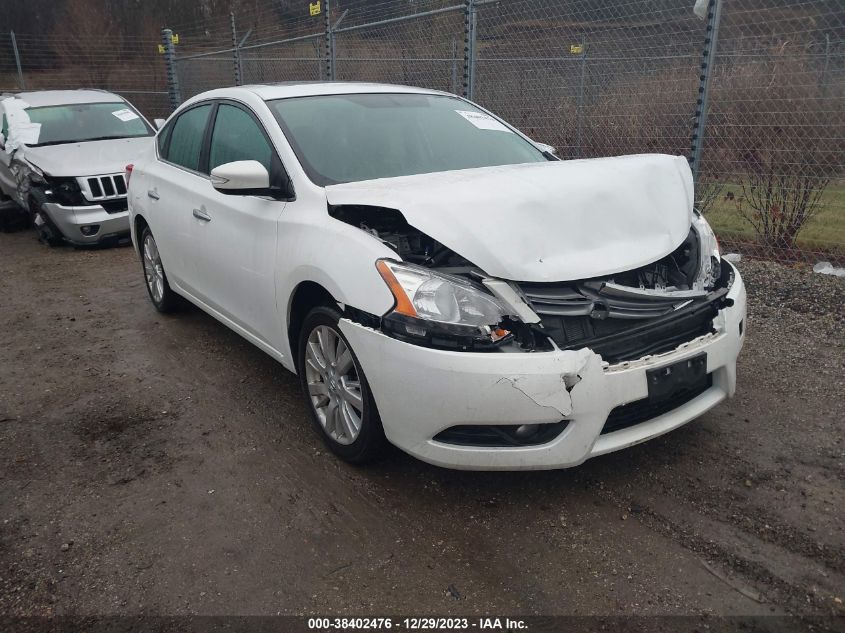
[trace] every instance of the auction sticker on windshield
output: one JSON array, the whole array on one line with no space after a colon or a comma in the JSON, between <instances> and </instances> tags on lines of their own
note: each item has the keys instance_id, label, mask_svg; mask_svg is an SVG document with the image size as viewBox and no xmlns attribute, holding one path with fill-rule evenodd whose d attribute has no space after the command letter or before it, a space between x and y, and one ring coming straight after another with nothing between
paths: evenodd
<instances>
[{"instance_id":1,"label":"auction sticker on windshield","mask_svg":"<svg viewBox=\"0 0 845 633\"><path fill-rule=\"evenodd\" d=\"M509 132L512 133L514 132L493 117L487 114L479 112L456 110L456 113L460 115L475 126L480 129Z\"/></svg>"},{"instance_id":2,"label":"auction sticker on windshield","mask_svg":"<svg viewBox=\"0 0 845 633\"><path fill-rule=\"evenodd\" d=\"M112 112L112 115L125 122L126 122L140 118L137 114L133 112L129 109L123 109Z\"/></svg>"}]
</instances>

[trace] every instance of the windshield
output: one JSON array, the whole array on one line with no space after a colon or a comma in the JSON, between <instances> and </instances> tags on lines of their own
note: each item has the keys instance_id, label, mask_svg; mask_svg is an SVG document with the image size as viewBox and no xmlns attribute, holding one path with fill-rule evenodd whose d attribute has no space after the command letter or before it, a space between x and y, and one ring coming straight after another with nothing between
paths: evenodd
<instances>
[{"instance_id":1,"label":"windshield","mask_svg":"<svg viewBox=\"0 0 845 633\"><path fill-rule=\"evenodd\" d=\"M321 185L490 166L546 161L546 156L531 143L494 118L468 103L453 97L421 94L347 94L290 98L272 101L268 104L285 133L306 172L314 183Z\"/></svg>"},{"instance_id":2,"label":"windshield","mask_svg":"<svg viewBox=\"0 0 845 633\"><path fill-rule=\"evenodd\" d=\"M97 103L49 106L28 108L26 112L31 122L40 125L36 143L27 143L31 146L38 146L118 138L151 136L153 131L134 109L125 102Z\"/></svg>"}]
</instances>

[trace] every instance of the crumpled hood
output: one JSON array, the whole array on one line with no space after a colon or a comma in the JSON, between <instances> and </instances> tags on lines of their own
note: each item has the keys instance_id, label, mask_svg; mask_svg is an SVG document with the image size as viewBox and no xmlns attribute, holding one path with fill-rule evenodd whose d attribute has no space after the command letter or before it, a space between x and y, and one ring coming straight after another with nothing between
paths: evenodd
<instances>
[{"instance_id":1,"label":"crumpled hood","mask_svg":"<svg viewBox=\"0 0 845 633\"><path fill-rule=\"evenodd\" d=\"M154 137L144 137L75 143L38 147L26 146L24 155L27 160L50 176L63 177L77 177L119 173L124 172L126 165L134 160L154 142Z\"/></svg>"},{"instance_id":2,"label":"crumpled hood","mask_svg":"<svg viewBox=\"0 0 845 633\"><path fill-rule=\"evenodd\" d=\"M503 166L435 173L326 186L327 200L332 205L371 205L400 210L408 223L482 268L487 274L509 280L539 282L577 280L633 269L660 259L678 247L688 235L693 217L693 179L686 158L655 153L620 157Z\"/></svg>"}]
</instances>

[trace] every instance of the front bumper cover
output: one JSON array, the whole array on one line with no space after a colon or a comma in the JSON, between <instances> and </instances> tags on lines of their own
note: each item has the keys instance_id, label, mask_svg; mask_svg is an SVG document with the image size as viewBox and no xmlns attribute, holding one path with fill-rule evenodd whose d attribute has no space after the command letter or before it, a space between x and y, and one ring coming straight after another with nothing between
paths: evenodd
<instances>
[{"instance_id":1,"label":"front bumper cover","mask_svg":"<svg viewBox=\"0 0 845 633\"><path fill-rule=\"evenodd\" d=\"M523 352L479 353L442 351L408 344L344 318L339 325L355 352L370 384L388 439L401 449L422 460L436 465L469 470L515 470L550 469L576 466L589 458L618 450L661 435L696 418L734 393L736 382L736 360L743 343L746 312L746 293L740 274L734 269L735 278L727 297L733 304L720 310L714 320L715 332L695 339L665 353L609 366L590 349L527 353ZM702 353L707 353L707 372L712 375L712 387L675 409L634 426L602 435L601 430L613 408L648 397L646 372ZM433 440L439 432L456 425L503 425L552 423L569 419L566 429L550 443L532 446L506 447L482 447L447 444Z\"/></svg>"},{"instance_id":2,"label":"front bumper cover","mask_svg":"<svg viewBox=\"0 0 845 633\"><path fill-rule=\"evenodd\" d=\"M129 236L129 210L109 214L101 205L79 206L68 206L47 202L42 205L42 209L69 243L80 245L93 245L112 240L118 240ZM98 231L91 235L84 235L81 230L82 226L100 225Z\"/></svg>"}]
</instances>

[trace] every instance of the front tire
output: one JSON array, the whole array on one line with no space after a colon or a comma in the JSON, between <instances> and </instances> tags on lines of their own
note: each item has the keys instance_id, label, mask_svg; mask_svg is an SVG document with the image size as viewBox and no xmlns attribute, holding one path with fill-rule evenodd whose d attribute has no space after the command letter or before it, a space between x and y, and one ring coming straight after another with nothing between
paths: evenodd
<instances>
[{"instance_id":1,"label":"front tire","mask_svg":"<svg viewBox=\"0 0 845 633\"><path fill-rule=\"evenodd\" d=\"M330 450L347 462L360 464L374 460L384 452L386 441L381 421L365 375L351 347L339 328L340 313L332 307L321 306L313 309L305 318L299 335L298 364L301 387L315 427Z\"/></svg>"},{"instance_id":2,"label":"front tire","mask_svg":"<svg viewBox=\"0 0 845 633\"><path fill-rule=\"evenodd\" d=\"M164 313L174 312L178 305L178 297L171 289L167 280L156 242L149 227L145 227L141 236L141 262L148 294L153 304L159 312Z\"/></svg>"},{"instance_id":3,"label":"front tire","mask_svg":"<svg viewBox=\"0 0 845 633\"><path fill-rule=\"evenodd\" d=\"M64 238L62 234L47 214L42 209L43 199L34 195L29 200L30 220L35 229L40 241L51 247L56 247L64 244Z\"/></svg>"}]
</instances>

